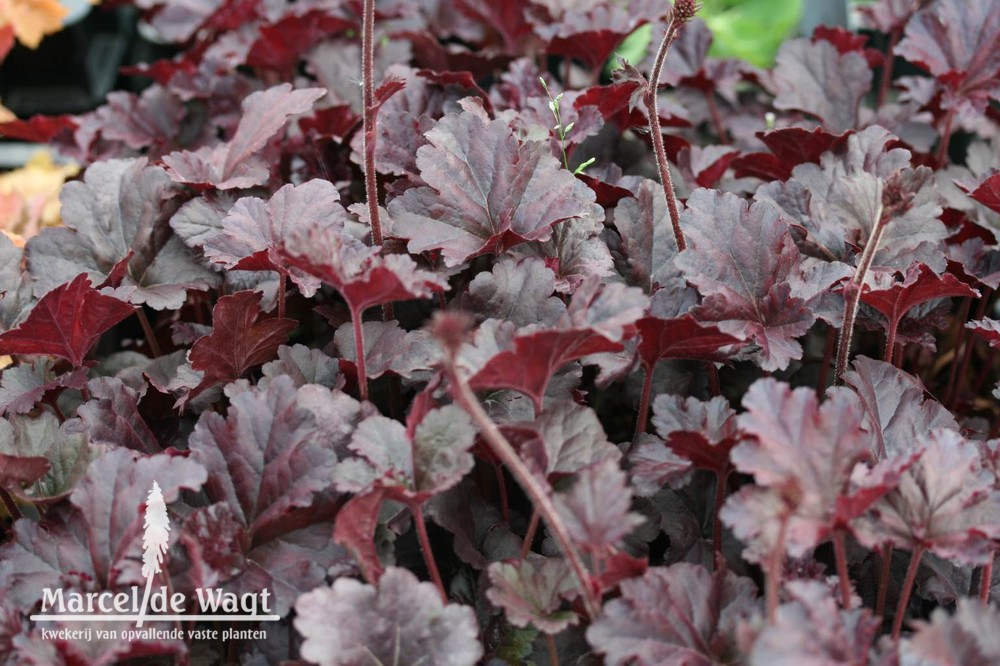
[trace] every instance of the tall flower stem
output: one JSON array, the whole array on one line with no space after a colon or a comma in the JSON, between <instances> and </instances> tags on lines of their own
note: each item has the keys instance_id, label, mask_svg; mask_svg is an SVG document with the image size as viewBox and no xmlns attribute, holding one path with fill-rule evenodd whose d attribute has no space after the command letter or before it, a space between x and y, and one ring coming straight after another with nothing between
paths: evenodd
<instances>
[{"instance_id":1,"label":"tall flower stem","mask_svg":"<svg viewBox=\"0 0 1000 666\"><path fill-rule=\"evenodd\" d=\"M864 284L888 221L888 215L885 208L880 208L879 215L860 259L854 275L851 280L845 288L845 305L843 321L838 344L835 380L838 385L843 382L843 375L847 368L853 331L859 307Z\"/></svg>"},{"instance_id":2,"label":"tall flower stem","mask_svg":"<svg viewBox=\"0 0 1000 666\"><path fill-rule=\"evenodd\" d=\"M382 247L383 237L378 204L378 188L376 167L377 127L378 106L375 99L374 58L375 30L374 31L375 0L363 0L362 35L362 65L363 139L365 190L371 233L372 247ZM394 317L392 303L384 303L382 307L384 321L391 321Z\"/></svg>"},{"instance_id":3,"label":"tall flower stem","mask_svg":"<svg viewBox=\"0 0 1000 666\"><path fill-rule=\"evenodd\" d=\"M376 123L377 109L374 90L374 30L375 0L364 0L363 5L362 36L363 118L363 137L365 172L365 188L371 231L372 246L381 246L383 241L378 204L377 175L375 168L377 137L377 127Z\"/></svg>"},{"instance_id":4,"label":"tall flower stem","mask_svg":"<svg viewBox=\"0 0 1000 666\"><path fill-rule=\"evenodd\" d=\"M693 17L698 8L696 4L689 0L678 0L674 6L667 29L657 51L646 90L643 99L652 139L658 172L664 192L675 239L679 251L686 249L686 243L681 229L678 206L667 159L659 118L657 91L662 70L669 48L683 25Z\"/></svg>"},{"instance_id":5,"label":"tall flower stem","mask_svg":"<svg viewBox=\"0 0 1000 666\"><path fill-rule=\"evenodd\" d=\"M584 606L588 615L593 618L600 612L600 600L590 574L584 564L582 555L573 541L565 524L559 515L548 491L533 474L482 407L468 383L455 366L454 350L445 354L445 368L453 398L471 416L491 450L515 477L531 500L536 510L545 520L568 561L580 587Z\"/></svg>"},{"instance_id":6,"label":"tall flower stem","mask_svg":"<svg viewBox=\"0 0 1000 666\"><path fill-rule=\"evenodd\" d=\"M884 56L881 78L878 92L876 109L882 107L886 101L889 88L891 84L895 54L895 48L900 36L900 31L898 28L891 31L887 51Z\"/></svg>"}]
</instances>

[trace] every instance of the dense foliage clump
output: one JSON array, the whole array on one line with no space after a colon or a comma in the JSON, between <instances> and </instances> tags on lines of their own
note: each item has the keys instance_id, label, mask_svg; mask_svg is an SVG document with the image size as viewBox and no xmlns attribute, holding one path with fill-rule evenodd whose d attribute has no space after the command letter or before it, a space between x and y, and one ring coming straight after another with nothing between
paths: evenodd
<instances>
[{"instance_id":1,"label":"dense foliage clump","mask_svg":"<svg viewBox=\"0 0 1000 666\"><path fill-rule=\"evenodd\" d=\"M299 2L141 0L148 27L179 48L175 57L132 68L154 82L139 94L116 92L91 114L0 123L2 135L45 141L86 169L61 192L61 226L45 228L21 245L0 234L0 449L0 499L10 520L0 544L0 663L103 664L137 658L180 663L455 664L495 663L666 664L998 664L992 564L1000 539L1000 406L997 401L1000 195L1000 3L984 0L879 1L862 9L864 33L829 27L783 44L770 70L708 56L712 40L692 1L626 0L414 0ZM155 481L171 522L159 582L193 600L201 587L243 594L268 590L280 620L250 640L48 640L34 620L46 588L100 593L143 585L143 505ZM646 24L652 27L651 51L642 62L615 61L624 39Z\"/></svg>"}]
</instances>

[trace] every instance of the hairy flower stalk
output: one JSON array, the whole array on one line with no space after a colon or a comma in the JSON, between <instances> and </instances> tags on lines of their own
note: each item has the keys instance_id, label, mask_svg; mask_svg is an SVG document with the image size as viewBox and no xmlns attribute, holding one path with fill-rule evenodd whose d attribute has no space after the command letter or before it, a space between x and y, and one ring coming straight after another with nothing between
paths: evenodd
<instances>
[{"instance_id":1,"label":"hairy flower stalk","mask_svg":"<svg viewBox=\"0 0 1000 666\"><path fill-rule=\"evenodd\" d=\"M365 188L373 246L381 246L383 241L378 204L377 177L375 166L375 160L377 140L377 128L376 119L378 108L375 101L374 82L374 17L375 13L374 0L364 0L363 9L362 42L363 114L363 138L365 169Z\"/></svg>"},{"instance_id":2,"label":"hairy flower stalk","mask_svg":"<svg viewBox=\"0 0 1000 666\"><path fill-rule=\"evenodd\" d=\"M885 228L888 222L888 208L883 205L861 257L854 275L844 290L845 296L845 305L843 321L838 343L835 378L835 382L838 386L843 383L843 375L846 371L854 326L859 308L863 287Z\"/></svg>"},{"instance_id":3,"label":"hairy flower stalk","mask_svg":"<svg viewBox=\"0 0 1000 666\"><path fill-rule=\"evenodd\" d=\"M854 275L844 289L845 301L844 319L838 342L835 381L838 385L843 384L843 376L847 368L849 352L855 323L865 282L886 227L892 219L906 212L912 204L915 192L909 191L901 182L901 178L898 174L884 184L880 207L867 243L860 258ZM888 343L894 345L894 331L890 331ZM886 354L892 353L890 347Z\"/></svg>"},{"instance_id":4,"label":"hairy flower stalk","mask_svg":"<svg viewBox=\"0 0 1000 666\"><path fill-rule=\"evenodd\" d=\"M687 247L680 225L679 211L665 150L659 118L657 90L662 69L670 46L675 39L684 23L690 21L701 7L693 0L677 0L674 5L669 24L657 52L643 99L650 128L659 176L663 187L676 243L679 251L683 251Z\"/></svg>"},{"instance_id":5,"label":"hairy flower stalk","mask_svg":"<svg viewBox=\"0 0 1000 666\"><path fill-rule=\"evenodd\" d=\"M438 313L431 326L434 334L444 349L444 368L454 400L470 415L493 454L510 470L532 502L536 512L542 516L559 544L576 577L587 614L592 618L597 616L602 606L591 576L584 563L581 553L574 543L547 490L533 474L482 407L468 383L456 365L456 356L461 343L463 323L454 315Z\"/></svg>"},{"instance_id":6,"label":"hairy flower stalk","mask_svg":"<svg viewBox=\"0 0 1000 666\"><path fill-rule=\"evenodd\" d=\"M365 189L373 247L382 247L383 239L378 202L378 192L377 175L375 166L377 141L377 115L379 107L375 99L374 68L374 54L375 32L374 28L375 0L364 0L362 30L363 142ZM355 347L357 351L359 378L359 390L363 401L368 399L367 379L365 372L363 329L358 315L354 320ZM393 377L390 381L390 404L398 404L399 380ZM395 318L392 303L382 303L383 321L390 321Z\"/></svg>"}]
</instances>

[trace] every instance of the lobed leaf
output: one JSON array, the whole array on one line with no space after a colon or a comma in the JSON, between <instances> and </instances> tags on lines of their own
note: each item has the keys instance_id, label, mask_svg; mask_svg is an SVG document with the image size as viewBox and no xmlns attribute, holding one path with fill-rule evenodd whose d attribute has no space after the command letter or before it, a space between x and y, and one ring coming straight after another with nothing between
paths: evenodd
<instances>
[{"instance_id":1,"label":"lobed leaf","mask_svg":"<svg viewBox=\"0 0 1000 666\"><path fill-rule=\"evenodd\" d=\"M331 587L318 588L301 596L296 603L295 629L305 638L301 650L304 658L320 666L349 666L374 659L379 663L415 666L426 662L448 666L473 666L484 653L477 638L478 630L472 609L458 604L443 604L433 584L418 582L415 576L405 569L390 567L374 587L346 578L337 579Z\"/></svg>"},{"instance_id":2,"label":"lobed leaf","mask_svg":"<svg viewBox=\"0 0 1000 666\"><path fill-rule=\"evenodd\" d=\"M0 355L21 354L45 354L66 359L75 367L83 365L86 354L102 334L133 313L134 307L116 298L102 294L93 288L86 274L80 274L71 281L51 290L38 301L25 319L19 326L0 335Z\"/></svg>"},{"instance_id":3,"label":"lobed leaf","mask_svg":"<svg viewBox=\"0 0 1000 666\"><path fill-rule=\"evenodd\" d=\"M537 142L520 142L502 120L487 121L475 113L466 111L456 115L447 115L425 134L430 144L417 150L417 161L421 178L428 186L411 189L388 204L388 211L394 221L393 234L408 240L408 251L415 253L439 249L447 265L454 266L482 254L499 254L511 246L531 240L546 240L551 237L553 224L588 215L594 200L593 193L560 166L544 144Z\"/></svg>"},{"instance_id":4,"label":"lobed leaf","mask_svg":"<svg viewBox=\"0 0 1000 666\"><path fill-rule=\"evenodd\" d=\"M622 597L608 602L586 632L587 642L612 665L635 664L639 666L672 663L705 666L730 661L736 654L736 630L739 622L757 612L756 588L750 580L722 570L713 575L698 565L679 563L671 566L650 568L643 576L621 582Z\"/></svg>"}]
</instances>

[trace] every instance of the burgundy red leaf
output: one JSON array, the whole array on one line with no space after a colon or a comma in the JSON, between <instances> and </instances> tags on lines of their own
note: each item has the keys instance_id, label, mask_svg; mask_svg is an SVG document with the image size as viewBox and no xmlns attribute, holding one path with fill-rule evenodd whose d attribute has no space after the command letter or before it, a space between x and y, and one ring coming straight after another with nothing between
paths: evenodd
<instances>
[{"instance_id":1,"label":"burgundy red leaf","mask_svg":"<svg viewBox=\"0 0 1000 666\"><path fill-rule=\"evenodd\" d=\"M276 356L278 348L285 343L290 332L299 325L295 320L279 318L260 319L260 308L261 296L258 292L245 291L220 298L213 309L213 327L210 334L198 339L191 348L189 360L193 369L204 373L200 382L183 401L186 402L205 389L219 383L231 382L239 378L250 368L271 360Z\"/></svg>"},{"instance_id":2,"label":"burgundy red leaf","mask_svg":"<svg viewBox=\"0 0 1000 666\"><path fill-rule=\"evenodd\" d=\"M51 290L36 304L21 325L0 335L0 355L23 354L45 354L66 359L75 367L81 366L89 350L105 332L134 312L134 307L116 298L104 295L92 288L88 276L81 274L70 282Z\"/></svg>"}]
</instances>

